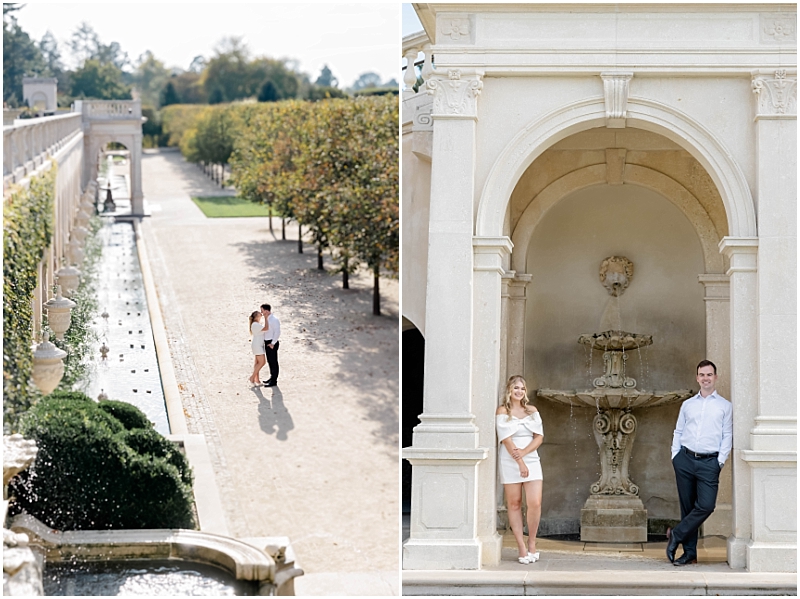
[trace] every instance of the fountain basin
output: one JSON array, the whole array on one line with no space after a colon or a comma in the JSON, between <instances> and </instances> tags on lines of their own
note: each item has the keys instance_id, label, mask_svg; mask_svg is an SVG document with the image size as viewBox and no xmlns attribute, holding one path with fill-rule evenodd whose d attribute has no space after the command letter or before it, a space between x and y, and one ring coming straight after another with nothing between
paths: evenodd
<instances>
[{"instance_id":1,"label":"fountain basin","mask_svg":"<svg viewBox=\"0 0 800 599\"><path fill-rule=\"evenodd\" d=\"M295 566L295 559L287 540L276 538L277 543L264 542L264 550L239 540L201 531L174 529L113 530L93 531L54 531L28 514L21 514L11 521L11 531L28 534L30 546L39 548L48 564L71 563L78 564L125 561L127 566L131 560L166 560L213 566L228 572L236 581L253 583L258 595L293 594L293 579L304 572Z\"/></svg>"},{"instance_id":2,"label":"fountain basin","mask_svg":"<svg viewBox=\"0 0 800 599\"><path fill-rule=\"evenodd\" d=\"M662 405L687 399L695 393L691 390L663 391L643 391L636 389L612 388L596 388L591 390L579 391L541 389L536 392L538 396L575 407L586 407L598 409L620 409L625 410Z\"/></svg>"},{"instance_id":3,"label":"fountain basin","mask_svg":"<svg viewBox=\"0 0 800 599\"><path fill-rule=\"evenodd\" d=\"M252 583L245 581L235 581L230 574L214 567L194 564L188 566L184 563L166 560L130 560L125 562L83 563L79 564L61 563L48 565L45 569L43 579L44 594L48 596L236 596L256 595L259 589Z\"/></svg>"}]
</instances>

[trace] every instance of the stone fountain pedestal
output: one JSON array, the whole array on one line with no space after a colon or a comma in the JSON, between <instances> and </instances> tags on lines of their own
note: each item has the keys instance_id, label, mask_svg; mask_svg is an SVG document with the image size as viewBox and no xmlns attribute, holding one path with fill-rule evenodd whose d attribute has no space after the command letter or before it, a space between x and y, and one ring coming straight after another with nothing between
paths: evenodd
<instances>
[{"instance_id":1,"label":"stone fountain pedestal","mask_svg":"<svg viewBox=\"0 0 800 599\"><path fill-rule=\"evenodd\" d=\"M604 374L593 381L593 390L569 391L542 389L537 392L539 396L567 405L597 409L593 422L593 432L599 449L601 476L590 488L590 494L581 511L581 540L589 542L647 542L647 512L639 496L639 488L629 477L629 462L638 424L630 410L681 401L694 393L689 390L665 391L648 391L636 389L636 380L626 376L625 365L630 351L652 344L652 337L619 331L607 331L598 334L581 336L578 342L603 352Z\"/></svg>"},{"instance_id":2,"label":"stone fountain pedestal","mask_svg":"<svg viewBox=\"0 0 800 599\"><path fill-rule=\"evenodd\" d=\"M641 500L636 496L625 496L592 494L586 501L581 511L581 541L596 542L647 542L647 512Z\"/></svg>"}]
</instances>

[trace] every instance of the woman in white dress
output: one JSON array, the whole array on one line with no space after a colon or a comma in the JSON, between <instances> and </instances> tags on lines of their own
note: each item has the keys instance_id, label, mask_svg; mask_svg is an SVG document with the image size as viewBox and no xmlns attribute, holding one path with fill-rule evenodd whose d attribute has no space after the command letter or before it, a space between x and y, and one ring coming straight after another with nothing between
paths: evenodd
<instances>
[{"instance_id":1,"label":"woman in white dress","mask_svg":"<svg viewBox=\"0 0 800 599\"><path fill-rule=\"evenodd\" d=\"M502 403L496 411L496 424L499 443L499 466L507 503L509 523L518 545L519 555L518 561L523 564L533 563L539 559L539 553L536 549L536 539L541 513L542 487L542 471L537 450L543 441L543 426L539 411L529 403L525 380L520 376L512 376L507 383ZM522 502L522 492L524 486L527 507L528 541L526 545L523 533Z\"/></svg>"},{"instance_id":2,"label":"woman in white dress","mask_svg":"<svg viewBox=\"0 0 800 599\"><path fill-rule=\"evenodd\" d=\"M264 342L264 334L261 324L263 317L260 311L253 311L249 318L249 324L252 337L251 347L255 357L254 368L253 372L248 381L255 385L260 385L260 381L259 376L261 368L266 364L266 360Z\"/></svg>"}]
</instances>

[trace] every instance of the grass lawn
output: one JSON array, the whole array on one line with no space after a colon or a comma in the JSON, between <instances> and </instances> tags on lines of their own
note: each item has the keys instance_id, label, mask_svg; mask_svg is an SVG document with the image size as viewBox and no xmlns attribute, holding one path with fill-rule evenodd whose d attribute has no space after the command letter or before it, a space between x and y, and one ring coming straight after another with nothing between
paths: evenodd
<instances>
[{"instance_id":1,"label":"grass lawn","mask_svg":"<svg viewBox=\"0 0 800 599\"><path fill-rule=\"evenodd\" d=\"M192 197L192 199L206 216L210 218L223 217L261 217L270 216L270 209L267 205L258 204L246 199L236 196L209 196L207 197ZM273 210L271 216L278 216Z\"/></svg>"}]
</instances>

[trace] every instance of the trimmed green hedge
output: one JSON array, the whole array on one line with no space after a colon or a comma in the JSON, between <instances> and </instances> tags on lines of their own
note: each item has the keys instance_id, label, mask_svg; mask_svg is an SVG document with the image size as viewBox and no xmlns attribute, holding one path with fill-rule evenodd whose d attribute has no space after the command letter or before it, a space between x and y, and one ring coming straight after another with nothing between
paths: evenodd
<instances>
[{"instance_id":1,"label":"trimmed green hedge","mask_svg":"<svg viewBox=\"0 0 800 599\"><path fill-rule=\"evenodd\" d=\"M38 266L52 238L53 228L56 168L54 163L49 170L31 179L29 187L15 189L3 207L3 395L4 432L16 432L20 415L31 407L41 395L31 380L33 361L31 346L33 339L32 297L37 284Z\"/></svg>"},{"instance_id":2,"label":"trimmed green hedge","mask_svg":"<svg viewBox=\"0 0 800 599\"><path fill-rule=\"evenodd\" d=\"M20 421L21 432L28 438L36 440L39 450L34 466L12 479L8 492L16 498L12 504L14 511L24 510L55 529L64 530L164 528L194 528L192 476L188 463L177 447L154 430L144 414L132 405L114 401L96 402L81 393L56 391L33 407Z\"/></svg>"}]
</instances>

